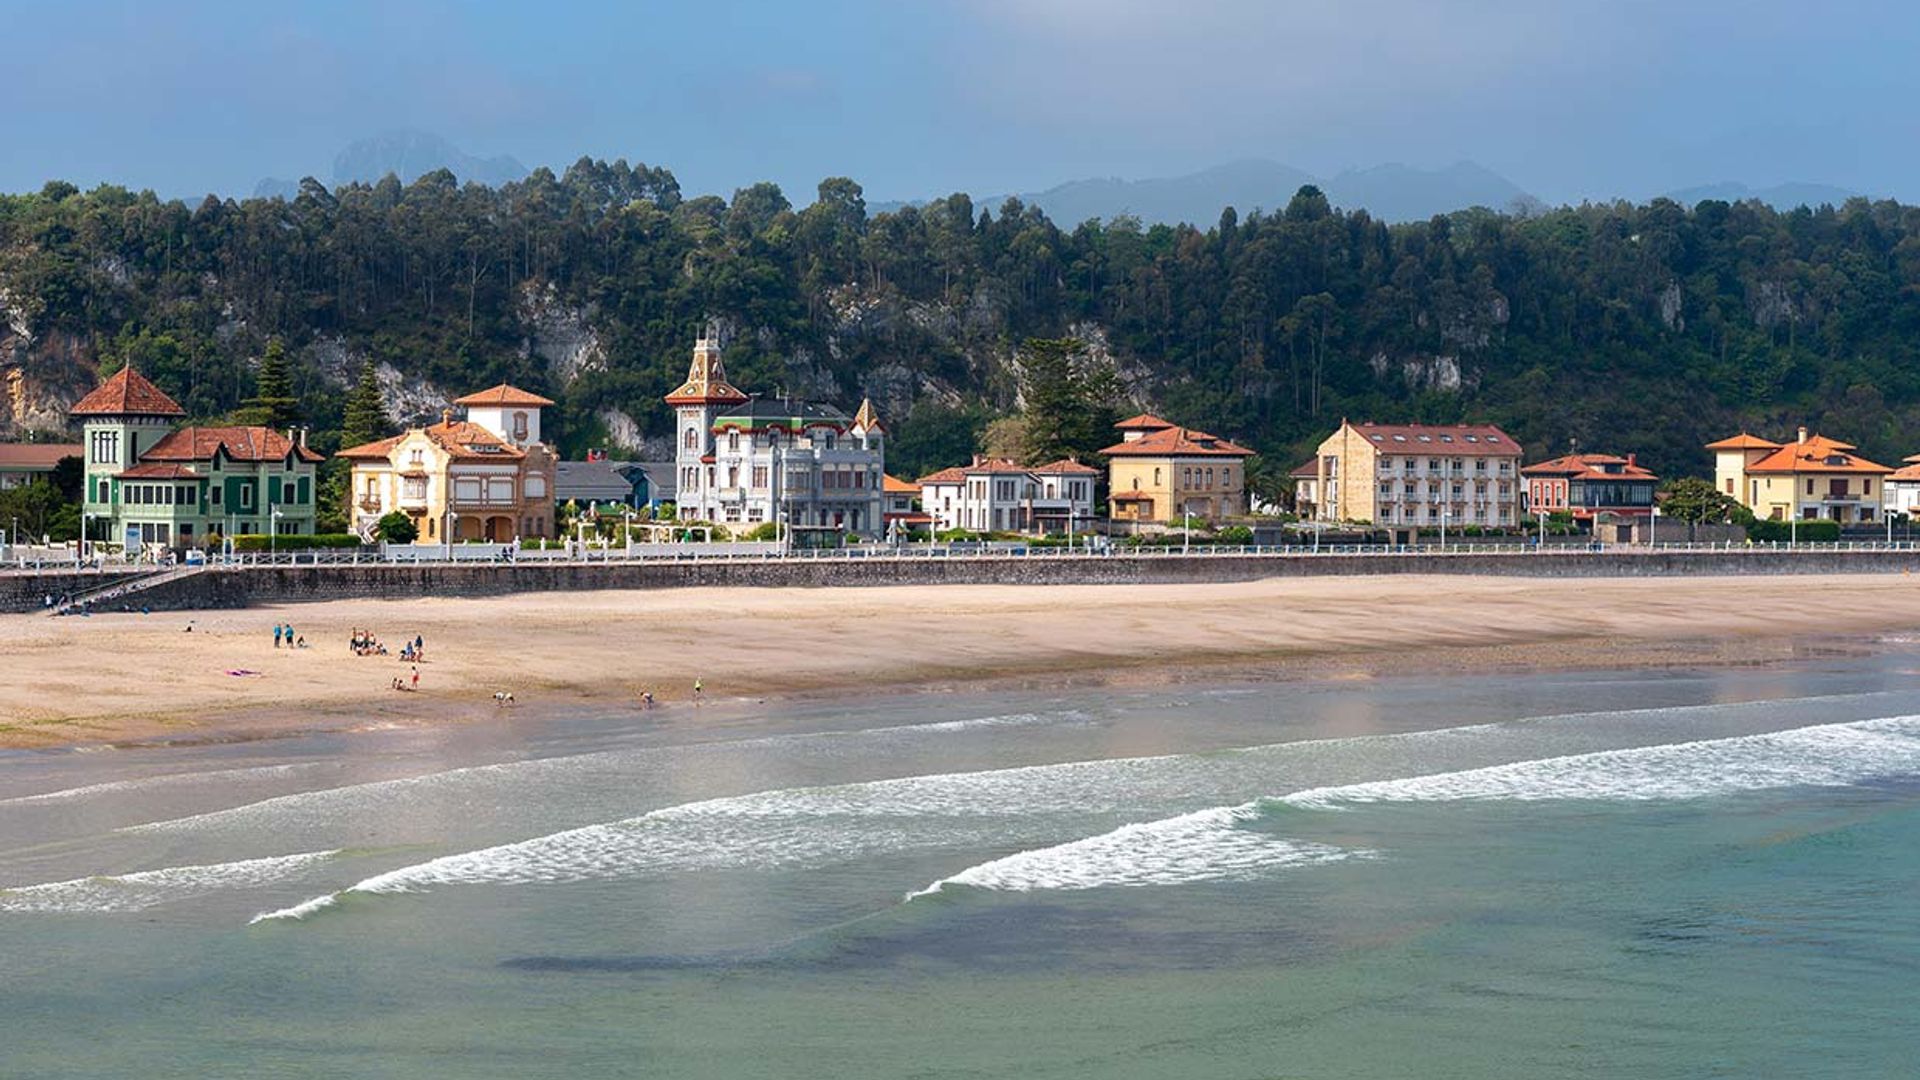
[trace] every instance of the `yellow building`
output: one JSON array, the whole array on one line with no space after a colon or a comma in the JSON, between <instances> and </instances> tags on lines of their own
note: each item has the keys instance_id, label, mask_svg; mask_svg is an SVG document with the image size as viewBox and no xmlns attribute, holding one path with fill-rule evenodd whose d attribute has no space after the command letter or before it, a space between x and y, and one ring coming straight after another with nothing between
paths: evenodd
<instances>
[{"instance_id":1,"label":"yellow building","mask_svg":"<svg viewBox=\"0 0 1920 1080\"><path fill-rule=\"evenodd\" d=\"M1324 522L1366 522L1379 525L1446 526L1514 526L1520 521L1520 485L1517 473L1522 450L1512 437L1491 425L1389 425L1344 423L1317 448L1312 517Z\"/></svg>"},{"instance_id":2,"label":"yellow building","mask_svg":"<svg viewBox=\"0 0 1920 1080\"><path fill-rule=\"evenodd\" d=\"M1706 445L1716 455L1715 486L1753 512L1756 517L1774 520L1831 520L1847 523L1875 522L1884 493L1881 486L1894 470L1859 456L1854 446L1810 433L1800 426L1795 442L1780 444L1745 433Z\"/></svg>"},{"instance_id":3,"label":"yellow building","mask_svg":"<svg viewBox=\"0 0 1920 1080\"><path fill-rule=\"evenodd\" d=\"M396 510L411 518L421 541L432 543L467 540L506 542L522 537L542 538L555 536L553 489L557 455L540 440L540 410L554 402L504 384L454 401L467 410L467 420L454 420L449 409L438 424L413 428L397 436L340 451L338 456L353 463L346 511L356 533L371 539L381 517Z\"/></svg>"},{"instance_id":4,"label":"yellow building","mask_svg":"<svg viewBox=\"0 0 1920 1080\"><path fill-rule=\"evenodd\" d=\"M1116 424L1123 441L1100 452L1109 458L1111 521L1121 524L1177 524L1191 518L1197 521L1216 521L1246 514L1244 460L1254 452L1206 432L1176 426L1155 416L1143 414Z\"/></svg>"}]
</instances>

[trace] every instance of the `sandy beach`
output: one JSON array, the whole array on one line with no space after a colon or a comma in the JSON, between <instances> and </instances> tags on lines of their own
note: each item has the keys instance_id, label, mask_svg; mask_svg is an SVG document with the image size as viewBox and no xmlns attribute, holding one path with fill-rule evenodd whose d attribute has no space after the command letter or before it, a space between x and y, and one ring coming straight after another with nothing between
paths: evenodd
<instances>
[{"instance_id":1,"label":"sandy beach","mask_svg":"<svg viewBox=\"0 0 1920 1080\"><path fill-rule=\"evenodd\" d=\"M649 689L665 709L685 705L698 678L711 701L1022 680L1135 682L1199 677L1338 676L1468 668L1625 667L1648 664L1761 662L1793 656L1840 637L1905 630L1920 625L1920 579L1882 575L1550 581L1467 577L1332 578L1198 586L928 586L827 590L727 589L522 595L498 598L339 602L185 614L100 614L91 618L0 615L0 746L19 748L120 741L242 738L379 723L455 722L495 710L494 691L510 691L523 712L582 705L631 706ZM356 657L347 643L355 627L370 629L394 650L418 634L426 643L418 693L394 692L391 681L412 671L395 657ZM286 621L307 641L306 649L275 649L271 627Z\"/></svg>"}]
</instances>

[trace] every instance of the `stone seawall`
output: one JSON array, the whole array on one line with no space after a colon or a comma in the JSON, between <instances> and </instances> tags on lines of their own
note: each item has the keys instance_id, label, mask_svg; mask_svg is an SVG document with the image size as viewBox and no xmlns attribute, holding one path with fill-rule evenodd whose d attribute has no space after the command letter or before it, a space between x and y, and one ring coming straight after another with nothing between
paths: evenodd
<instances>
[{"instance_id":1,"label":"stone seawall","mask_svg":"<svg viewBox=\"0 0 1920 1080\"><path fill-rule=\"evenodd\" d=\"M40 611L48 594L58 599L64 596L77 596L147 576L148 571L126 570L98 572L14 572L0 573L0 612Z\"/></svg>"},{"instance_id":2,"label":"stone seawall","mask_svg":"<svg viewBox=\"0 0 1920 1080\"><path fill-rule=\"evenodd\" d=\"M702 587L848 587L911 584L1096 584L1221 583L1281 577L1405 574L1466 574L1523 577L1589 577L1865 573L1909 573L1920 567L1920 551L1763 551L1695 552L1606 552L1602 553L1285 556L1225 555L1213 556L967 557L912 559L667 562L628 564L325 565L212 569L141 590L131 602L162 610L206 609L344 599L404 599L421 596L485 596L524 592ZM0 609L19 611L38 608L52 581L0 591ZM105 583L96 575L86 575L83 584L67 583L71 592Z\"/></svg>"}]
</instances>

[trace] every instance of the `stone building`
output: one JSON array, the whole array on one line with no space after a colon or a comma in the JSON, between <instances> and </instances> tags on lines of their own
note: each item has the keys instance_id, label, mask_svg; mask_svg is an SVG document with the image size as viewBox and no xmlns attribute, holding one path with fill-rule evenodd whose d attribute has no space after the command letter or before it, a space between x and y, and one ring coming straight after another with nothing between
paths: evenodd
<instances>
[{"instance_id":1,"label":"stone building","mask_svg":"<svg viewBox=\"0 0 1920 1080\"><path fill-rule=\"evenodd\" d=\"M1317 447L1314 519L1326 522L1356 522L1423 527L1514 526L1520 521L1519 443L1492 425L1394 425L1345 423Z\"/></svg>"},{"instance_id":2,"label":"stone building","mask_svg":"<svg viewBox=\"0 0 1920 1080\"><path fill-rule=\"evenodd\" d=\"M1005 531L1043 533L1079 531L1091 526L1094 516L1094 493L1099 470L1069 458L1038 466L1025 466L1006 459L975 456L971 464L941 470L920 479L921 504L940 530L964 529L982 532Z\"/></svg>"},{"instance_id":3,"label":"stone building","mask_svg":"<svg viewBox=\"0 0 1920 1080\"><path fill-rule=\"evenodd\" d=\"M683 520L704 520L742 529L783 521L794 528L837 529L874 537L885 528L883 476L885 429L868 400L850 417L835 406L810 401L753 398L728 382L718 343L703 337L696 342L687 380L664 400L676 410L677 515Z\"/></svg>"},{"instance_id":4,"label":"stone building","mask_svg":"<svg viewBox=\"0 0 1920 1080\"><path fill-rule=\"evenodd\" d=\"M1244 463L1254 452L1207 432L1181 427L1147 413L1117 423L1123 441L1100 451L1109 459L1110 519L1115 525L1129 527L1145 524L1169 525L1187 521L1213 522L1244 515L1247 511Z\"/></svg>"}]
</instances>

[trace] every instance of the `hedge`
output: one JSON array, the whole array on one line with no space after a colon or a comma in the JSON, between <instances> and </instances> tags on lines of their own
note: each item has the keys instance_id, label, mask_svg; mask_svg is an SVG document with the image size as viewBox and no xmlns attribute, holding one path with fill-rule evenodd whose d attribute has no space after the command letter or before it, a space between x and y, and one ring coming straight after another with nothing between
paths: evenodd
<instances>
[{"instance_id":1,"label":"hedge","mask_svg":"<svg viewBox=\"0 0 1920 1080\"><path fill-rule=\"evenodd\" d=\"M274 538L264 534L249 534L231 537L234 550L240 552L288 551L297 550L356 548L363 545L361 538L354 534L283 535Z\"/></svg>"},{"instance_id":2,"label":"hedge","mask_svg":"<svg viewBox=\"0 0 1920 1080\"><path fill-rule=\"evenodd\" d=\"M1746 526L1749 539L1759 542L1787 542L1796 540L1800 542L1819 543L1837 542L1841 535L1841 523L1831 520L1802 520L1795 522L1767 519L1756 519Z\"/></svg>"}]
</instances>

